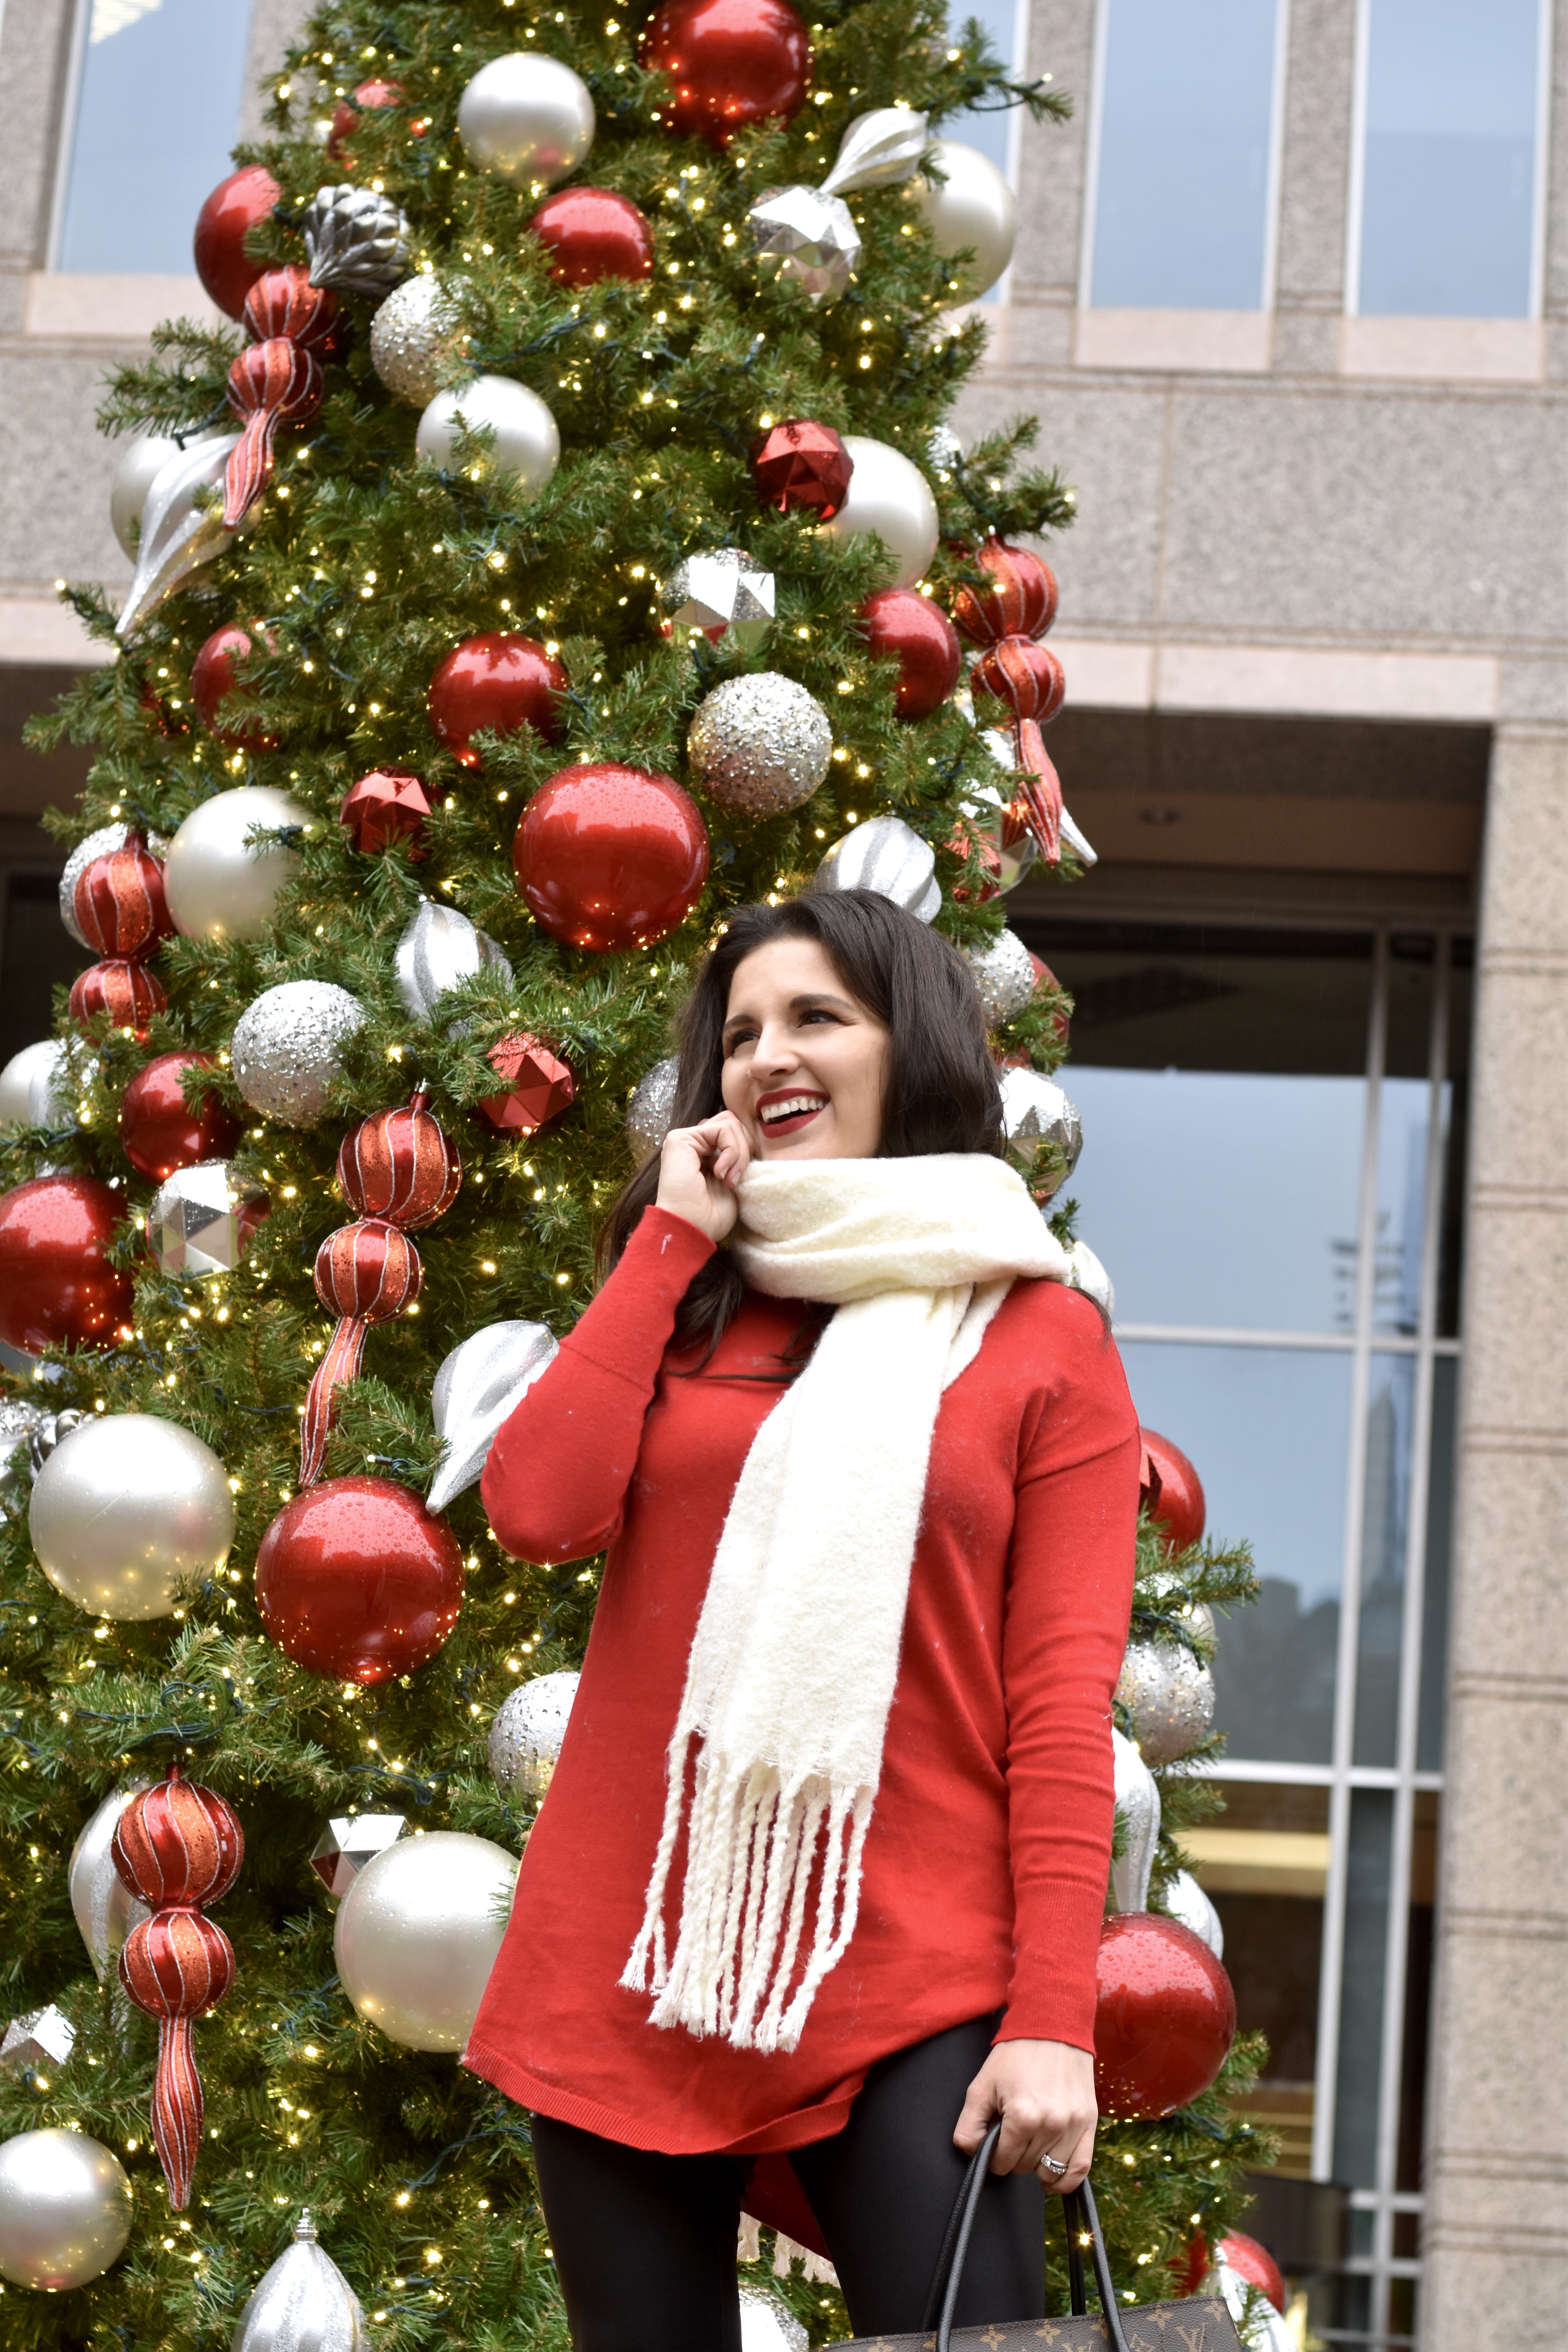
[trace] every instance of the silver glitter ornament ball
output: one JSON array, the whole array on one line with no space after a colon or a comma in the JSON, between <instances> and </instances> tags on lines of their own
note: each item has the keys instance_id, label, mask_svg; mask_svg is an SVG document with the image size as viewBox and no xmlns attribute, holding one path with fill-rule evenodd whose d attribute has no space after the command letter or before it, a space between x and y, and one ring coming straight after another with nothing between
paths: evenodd
<instances>
[{"instance_id":1,"label":"silver glitter ornament ball","mask_svg":"<svg viewBox=\"0 0 1568 2352\"><path fill-rule=\"evenodd\" d=\"M100 2276L121 2255L130 2237L133 2210L131 2182L115 2155L95 2138L66 2127L25 2132L0 2143L0 2275L17 2285L53 2293L79 2287Z\"/></svg>"},{"instance_id":2,"label":"silver glitter ornament ball","mask_svg":"<svg viewBox=\"0 0 1568 2352\"><path fill-rule=\"evenodd\" d=\"M679 1073L679 1055L668 1055L655 1065L639 1081L631 1097L626 1117L627 1129L639 1166L659 1150L672 1123L675 1097Z\"/></svg>"},{"instance_id":3,"label":"silver glitter ornament ball","mask_svg":"<svg viewBox=\"0 0 1568 2352\"><path fill-rule=\"evenodd\" d=\"M112 1792L101 1801L76 1838L68 1869L68 1893L78 1927L100 1983L107 1979L132 1928L151 1915L148 1906L132 1893L120 1877L112 1858L112 1841L121 1815L134 1795L150 1784L140 1780Z\"/></svg>"},{"instance_id":4,"label":"silver glitter ornament ball","mask_svg":"<svg viewBox=\"0 0 1568 2352\"><path fill-rule=\"evenodd\" d=\"M538 1675L516 1688L504 1700L494 1719L488 1742L488 1760L492 1778L502 1794L539 1799L544 1795L560 1754L580 1677L576 1671L564 1670Z\"/></svg>"},{"instance_id":5,"label":"silver glitter ornament ball","mask_svg":"<svg viewBox=\"0 0 1568 2352\"><path fill-rule=\"evenodd\" d=\"M519 1871L516 1858L490 1840L462 1832L430 1832L398 1841L365 1864L340 1904L334 1929L334 1956L343 1988L359 2016L406 2048L457 2053L468 2038L505 1931L506 1911Z\"/></svg>"},{"instance_id":6,"label":"silver glitter ornament ball","mask_svg":"<svg viewBox=\"0 0 1568 2352\"><path fill-rule=\"evenodd\" d=\"M739 2289L742 2352L807 2352L809 2337L805 2327L780 2296L768 2290L742 2284Z\"/></svg>"},{"instance_id":7,"label":"silver glitter ornament ball","mask_svg":"<svg viewBox=\"0 0 1568 2352\"><path fill-rule=\"evenodd\" d=\"M749 215L759 258L777 262L779 277L798 282L814 306L835 301L845 292L859 263L862 244L850 210L840 196L807 185L795 184L772 190L750 207Z\"/></svg>"},{"instance_id":8,"label":"silver glitter ornament ball","mask_svg":"<svg viewBox=\"0 0 1568 2352\"><path fill-rule=\"evenodd\" d=\"M382 383L398 398L422 408L438 393L443 366L468 339L462 333L458 308L449 291L434 274L419 271L396 287L379 306L371 323L369 343L372 363Z\"/></svg>"},{"instance_id":9,"label":"silver glitter ornament ball","mask_svg":"<svg viewBox=\"0 0 1568 2352\"><path fill-rule=\"evenodd\" d=\"M1050 1196L1071 1171L1081 1151L1082 1131L1078 1108L1057 1082L1027 1068L1009 1068L1002 1074L1001 1087L1006 1153L1038 1198ZM1065 1156L1066 1166L1051 1173L1047 1158L1053 1148Z\"/></svg>"},{"instance_id":10,"label":"silver glitter ornament ball","mask_svg":"<svg viewBox=\"0 0 1568 2352\"><path fill-rule=\"evenodd\" d=\"M279 984L254 1000L235 1025L231 1051L233 1074L242 1097L258 1113L289 1126L309 1127L322 1116L340 1070L342 1042L363 1024L365 1011L357 999L334 982L301 981Z\"/></svg>"},{"instance_id":11,"label":"silver glitter ornament ball","mask_svg":"<svg viewBox=\"0 0 1568 2352\"><path fill-rule=\"evenodd\" d=\"M293 2231L293 2242L270 2266L246 2304L231 2341L231 2352L364 2352L370 2339L363 2308L338 2268L319 2243L309 2210L302 2210Z\"/></svg>"},{"instance_id":12,"label":"silver glitter ornament ball","mask_svg":"<svg viewBox=\"0 0 1568 2352\"><path fill-rule=\"evenodd\" d=\"M775 577L742 549L726 547L700 551L686 558L659 587L658 593L664 632L681 644L699 633L713 645L726 639L750 652L759 649L775 615Z\"/></svg>"},{"instance_id":13,"label":"silver glitter ornament ball","mask_svg":"<svg viewBox=\"0 0 1568 2352\"><path fill-rule=\"evenodd\" d=\"M392 199L369 188L346 184L321 188L301 219L311 285L381 299L410 272L410 224Z\"/></svg>"},{"instance_id":14,"label":"silver glitter ornament ball","mask_svg":"<svg viewBox=\"0 0 1568 2352\"><path fill-rule=\"evenodd\" d=\"M765 672L727 679L710 691L698 707L688 737L688 754L706 792L723 807L760 819L801 806L826 778L832 753L832 734L826 713L806 688L776 672Z\"/></svg>"},{"instance_id":15,"label":"silver glitter ornament ball","mask_svg":"<svg viewBox=\"0 0 1568 2352\"><path fill-rule=\"evenodd\" d=\"M147 1221L147 1239L160 1270L175 1279L232 1272L237 1267L256 1228L268 1211L268 1195L263 1188L238 1177L231 1162L215 1160L176 1171L156 1192Z\"/></svg>"},{"instance_id":16,"label":"silver glitter ornament ball","mask_svg":"<svg viewBox=\"0 0 1568 2352\"><path fill-rule=\"evenodd\" d=\"M1212 1675L1184 1643L1136 1641L1127 1647L1116 1691L1117 1698L1128 1711L1140 1751L1148 1763L1160 1766L1184 1757L1206 1738L1213 1725L1216 1695Z\"/></svg>"},{"instance_id":17,"label":"silver glitter ornament ball","mask_svg":"<svg viewBox=\"0 0 1568 2352\"><path fill-rule=\"evenodd\" d=\"M142 1412L94 1416L47 1459L33 1486L28 1528L40 1566L55 1588L83 1609L116 1621L141 1621L172 1614L181 1583L215 1573L226 1564L237 1526L234 1498L223 1462L195 1433L171 1421Z\"/></svg>"},{"instance_id":18,"label":"silver glitter ornament ball","mask_svg":"<svg viewBox=\"0 0 1568 2352\"><path fill-rule=\"evenodd\" d=\"M974 977L988 1027L994 1027L1016 1017L1030 1003L1036 985L1036 971L1028 950L1017 935L1005 929L994 940L983 947L962 950Z\"/></svg>"}]
</instances>

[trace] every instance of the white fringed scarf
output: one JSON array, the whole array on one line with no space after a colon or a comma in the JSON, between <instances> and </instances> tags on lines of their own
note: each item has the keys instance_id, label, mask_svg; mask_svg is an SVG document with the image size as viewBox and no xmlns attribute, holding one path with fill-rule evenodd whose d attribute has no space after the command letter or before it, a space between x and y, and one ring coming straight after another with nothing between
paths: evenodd
<instances>
[{"instance_id":1,"label":"white fringed scarf","mask_svg":"<svg viewBox=\"0 0 1568 2352\"><path fill-rule=\"evenodd\" d=\"M752 1165L742 1181L732 1255L749 1285L765 1293L836 1306L808 1364L758 1429L733 1494L696 1630L668 1759L666 1810L642 1925L620 1983L656 1995L650 2021L766 2052L795 2049L817 1988L846 1950L856 1924L863 1847L880 1774L934 1423L943 1391L968 1366L1015 1276L1068 1277L1068 1261L1015 1171L993 1157L953 1155ZM668 1954L664 1919L668 1881L684 1813L688 1849L676 1950Z\"/></svg>"}]
</instances>

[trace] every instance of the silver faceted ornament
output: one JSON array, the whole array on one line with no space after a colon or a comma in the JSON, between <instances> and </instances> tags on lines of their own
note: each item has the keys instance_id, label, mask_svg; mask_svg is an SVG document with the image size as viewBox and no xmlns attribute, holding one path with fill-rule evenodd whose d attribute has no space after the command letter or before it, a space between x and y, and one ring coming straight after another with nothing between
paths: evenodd
<instances>
[{"instance_id":1,"label":"silver faceted ornament","mask_svg":"<svg viewBox=\"0 0 1568 2352\"><path fill-rule=\"evenodd\" d=\"M364 1022L364 1009L352 994L335 984L316 980L280 983L255 999L237 1023L230 1049L234 1077L244 1100L261 1115L289 1126L309 1127L327 1109L331 1088L341 1073L341 1045Z\"/></svg>"},{"instance_id":2,"label":"silver faceted ornament","mask_svg":"<svg viewBox=\"0 0 1568 2352\"><path fill-rule=\"evenodd\" d=\"M1070 1174L1081 1150L1082 1132L1079 1111L1058 1082L1027 1068L1010 1068L1002 1073L1001 1088L1006 1153L1038 1198L1048 1198ZM1065 1165L1053 1171L1048 1163L1053 1150L1064 1155Z\"/></svg>"},{"instance_id":3,"label":"silver faceted ornament","mask_svg":"<svg viewBox=\"0 0 1568 2352\"><path fill-rule=\"evenodd\" d=\"M399 1841L366 1864L339 1905L334 1931L334 1956L344 1990L359 2016L405 2048L457 2053L468 2039L505 1930L507 1908L517 1878L518 1860L493 1842L464 1832L431 1832Z\"/></svg>"},{"instance_id":4,"label":"silver faceted ornament","mask_svg":"<svg viewBox=\"0 0 1568 2352\"><path fill-rule=\"evenodd\" d=\"M79 1607L112 1620L134 1622L169 1615L183 1583L216 1573L226 1561L237 1527L234 1498L222 1460L192 1432L171 1421L142 1412L95 1416L47 1458L32 1486L28 1528L40 1566L53 1585Z\"/></svg>"},{"instance_id":5,"label":"silver faceted ornament","mask_svg":"<svg viewBox=\"0 0 1568 2352\"><path fill-rule=\"evenodd\" d=\"M311 1868L333 1899L341 1899L369 1862L396 1842L407 1827L406 1816L397 1813L370 1813L330 1818L309 1856Z\"/></svg>"},{"instance_id":6,"label":"silver faceted ornament","mask_svg":"<svg viewBox=\"0 0 1568 2352\"><path fill-rule=\"evenodd\" d=\"M739 2286L742 2352L807 2352L809 2338L807 2330L781 2297L765 2289L743 2284Z\"/></svg>"},{"instance_id":7,"label":"silver faceted ornament","mask_svg":"<svg viewBox=\"0 0 1568 2352\"><path fill-rule=\"evenodd\" d=\"M237 432L224 432L193 440L161 468L145 495L135 571L115 632L122 640L173 592L232 542L236 534L222 524L222 497L203 500L202 494L215 492L223 480L228 456L240 438Z\"/></svg>"},{"instance_id":8,"label":"silver faceted ornament","mask_svg":"<svg viewBox=\"0 0 1568 2352\"><path fill-rule=\"evenodd\" d=\"M563 1670L535 1676L512 1691L503 1702L493 1721L488 1743L488 1762L492 1778L502 1795L542 1799L559 1758L581 1675L576 1671Z\"/></svg>"},{"instance_id":9,"label":"silver faceted ornament","mask_svg":"<svg viewBox=\"0 0 1568 2352\"><path fill-rule=\"evenodd\" d=\"M627 1129L639 1166L659 1150L673 1122L674 1101L679 1076L679 1055L669 1055L658 1062L641 1079L632 1093L626 1115Z\"/></svg>"},{"instance_id":10,"label":"silver faceted ornament","mask_svg":"<svg viewBox=\"0 0 1568 2352\"><path fill-rule=\"evenodd\" d=\"M134 1795L151 1784L140 1780L106 1796L83 1827L73 1846L68 1870L68 1887L78 1927L100 1983L107 1979L132 1928L151 1915L148 1906L132 1895L120 1876L112 1859L112 1841L121 1815Z\"/></svg>"},{"instance_id":11,"label":"silver faceted ornament","mask_svg":"<svg viewBox=\"0 0 1568 2352\"><path fill-rule=\"evenodd\" d=\"M750 207L749 215L759 258L777 262L779 278L792 279L800 285L815 307L838 299L846 290L861 259L861 240L849 209L841 197L805 184L792 184L771 191Z\"/></svg>"},{"instance_id":12,"label":"silver faceted ornament","mask_svg":"<svg viewBox=\"0 0 1568 2352\"><path fill-rule=\"evenodd\" d=\"M382 383L398 398L422 408L439 392L442 371L467 336L462 333L458 309L449 291L434 274L419 271L398 285L379 306L370 325L369 345L372 363Z\"/></svg>"},{"instance_id":13,"label":"silver faceted ornament","mask_svg":"<svg viewBox=\"0 0 1568 2352\"><path fill-rule=\"evenodd\" d=\"M863 822L829 848L820 863L811 887L816 891L861 888L878 891L926 924L933 920L942 905L942 891L934 877L935 852L900 817L886 814Z\"/></svg>"},{"instance_id":14,"label":"silver faceted ornament","mask_svg":"<svg viewBox=\"0 0 1568 2352\"><path fill-rule=\"evenodd\" d=\"M120 2257L130 2237L133 2210L131 2181L114 2154L99 2141L78 2130L53 2128L22 2133L0 2143L0 2275L19 2286L54 2293L79 2287L100 2276Z\"/></svg>"},{"instance_id":15,"label":"silver faceted ornament","mask_svg":"<svg viewBox=\"0 0 1568 2352\"><path fill-rule=\"evenodd\" d=\"M293 2242L265 2273L244 2307L231 2340L231 2352L363 2352L370 2342L363 2310L339 2269L320 2245L309 2209L302 2210L293 2231Z\"/></svg>"},{"instance_id":16,"label":"silver faceted ornament","mask_svg":"<svg viewBox=\"0 0 1568 2352\"><path fill-rule=\"evenodd\" d=\"M90 953L97 953L75 920L74 898L77 881L89 865L100 856L111 855L126 845L133 829L121 823L95 828L68 854L58 883L58 902L61 922L71 938ZM168 845L163 836L152 832L146 835L147 845L154 857L165 857Z\"/></svg>"},{"instance_id":17,"label":"silver faceted ornament","mask_svg":"<svg viewBox=\"0 0 1568 2352\"><path fill-rule=\"evenodd\" d=\"M1189 1872L1184 1869L1174 1874L1165 1885L1164 1903L1167 1913L1199 1937L1217 1959L1224 1959L1224 1933L1219 1915L1208 1895Z\"/></svg>"},{"instance_id":18,"label":"silver faceted ornament","mask_svg":"<svg viewBox=\"0 0 1568 2352\"><path fill-rule=\"evenodd\" d=\"M568 176L588 155L596 128L595 106L585 82L567 65L548 55L514 52L490 60L466 85L458 106L458 128L470 159L479 170L516 188L542 191Z\"/></svg>"},{"instance_id":19,"label":"silver faceted ornament","mask_svg":"<svg viewBox=\"0 0 1568 2352\"><path fill-rule=\"evenodd\" d=\"M426 1497L426 1510L437 1513L479 1478L495 1435L531 1384L554 1359L559 1345L546 1326L527 1321L509 1320L491 1324L463 1341L444 1359L432 1387L432 1413L435 1426L447 1449Z\"/></svg>"},{"instance_id":20,"label":"silver faceted ornament","mask_svg":"<svg viewBox=\"0 0 1568 2352\"><path fill-rule=\"evenodd\" d=\"M411 1016L428 1023L441 997L449 990L484 969L493 970L507 982L513 977L510 962L497 942L480 930L458 909L424 898L402 933L394 957L398 990Z\"/></svg>"},{"instance_id":21,"label":"silver faceted ornament","mask_svg":"<svg viewBox=\"0 0 1568 2352\"><path fill-rule=\"evenodd\" d=\"M77 2037L77 2029L58 2008L51 2004L12 2019L0 2041L0 2068L15 2074L47 2072L51 2077L68 2063Z\"/></svg>"},{"instance_id":22,"label":"silver faceted ornament","mask_svg":"<svg viewBox=\"0 0 1568 2352\"><path fill-rule=\"evenodd\" d=\"M761 647L775 614L775 577L742 549L726 547L703 551L686 558L659 587L658 593L664 632L679 642L701 634L712 645L727 639L749 653Z\"/></svg>"},{"instance_id":23,"label":"silver faceted ornament","mask_svg":"<svg viewBox=\"0 0 1568 2352\"><path fill-rule=\"evenodd\" d=\"M265 1189L238 1176L231 1162L215 1160L176 1171L156 1192L147 1221L147 1239L160 1271L175 1279L234 1272L268 1205Z\"/></svg>"},{"instance_id":24,"label":"silver faceted ornament","mask_svg":"<svg viewBox=\"0 0 1568 2352\"><path fill-rule=\"evenodd\" d=\"M995 940L984 946L961 950L974 977L988 1027L994 1027L1013 1019L1030 1003L1036 985L1036 973L1029 951L1017 935L1005 929Z\"/></svg>"},{"instance_id":25,"label":"silver faceted ornament","mask_svg":"<svg viewBox=\"0 0 1568 2352\"><path fill-rule=\"evenodd\" d=\"M369 188L346 184L321 188L301 219L310 285L381 299L408 274L411 266L408 241L412 233L406 217L390 198Z\"/></svg>"},{"instance_id":26,"label":"silver faceted ornament","mask_svg":"<svg viewBox=\"0 0 1568 2352\"><path fill-rule=\"evenodd\" d=\"M1136 1745L1113 1727L1112 1734L1116 1815L1124 1833L1123 1853L1111 1867L1111 1890L1118 1911L1141 1912L1147 1908L1149 1884L1161 1831L1162 1811L1158 1785Z\"/></svg>"},{"instance_id":27,"label":"silver faceted ornament","mask_svg":"<svg viewBox=\"0 0 1568 2352\"><path fill-rule=\"evenodd\" d=\"M1129 1713L1139 1748L1147 1762L1160 1766L1184 1757L1209 1736L1216 1704L1213 1676L1183 1642L1134 1641L1127 1646L1115 1696Z\"/></svg>"},{"instance_id":28,"label":"silver faceted ornament","mask_svg":"<svg viewBox=\"0 0 1568 2352\"><path fill-rule=\"evenodd\" d=\"M561 454L557 423L543 399L513 378L483 373L458 388L436 393L425 408L416 434L418 457L448 471L457 462L460 432L489 431L495 439L483 461L475 460L473 471L506 483L513 504L526 504L543 490L555 474Z\"/></svg>"},{"instance_id":29,"label":"silver faceted ornament","mask_svg":"<svg viewBox=\"0 0 1568 2352\"><path fill-rule=\"evenodd\" d=\"M832 753L832 734L826 713L806 688L776 672L763 672L730 678L712 689L699 705L686 740L689 758L706 792L724 807L759 819L795 809L810 797L826 775Z\"/></svg>"}]
</instances>

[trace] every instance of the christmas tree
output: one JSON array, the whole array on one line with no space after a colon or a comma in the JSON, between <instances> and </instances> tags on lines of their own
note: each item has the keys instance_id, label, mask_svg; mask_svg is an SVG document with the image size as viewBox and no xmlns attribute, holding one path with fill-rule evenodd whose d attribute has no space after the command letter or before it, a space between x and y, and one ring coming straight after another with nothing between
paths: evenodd
<instances>
[{"instance_id":1,"label":"christmas tree","mask_svg":"<svg viewBox=\"0 0 1568 2352\"><path fill-rule=\"evenodd\" d=\"M1068 1241L1074 1118L1056 1084L1071 1006L1005 929L1004 892L1026 867L1071 881L1078 841L1037 730L1061 702L1050 572L1024 544L1071 520L1062 482L1027 466L1028 423L961 451L943 421L984 340L953 308L1005 266L1012 200L984 159L938 136L965 108L1066 103L1006 79L973 26L953 37L935 0L832 0L807 24L783 0L670 0L646 26L490 0L419 7L351 0L320 9L276 79L268 142L245 152L196 225L197 266L233 330L174 324L110 384L100 421L124 442L115 509L137 575L121 609L83 588L70 601L113 653L35 733L93 747L61 907L96 961L43 1041L1 1077L0 1332L11 1349L0 1548L0 1873L8 2032L0 2089L0 2327L12 2348L226 2344L253 2291L348 2333L357 2295L374 2345L565 2343L522 2115L456 2065L592 1620L597 1566L508 1560L487 1528L476 1482L487 1437L592 1293L595 1226L668 1118L672 1013L728 908L809 887L878 887L943 929L971 959L1005 1070L1011 1150ZM1152 2298L1226 2232L1260 2145L1226 2107L1258 2054L1223 2035L1166 2116L1163 2084L1121 2080L1097 2171L1121 2291ZM1205 1675L1212 1605L1247 1591L1246 1556L1206 1549L1150 1480L1127 1731ZM1203 1810L1206 1719L1176 1707L1159 1846L1120 1862L1149 1933L1182 1864L1173 1832ZM819 2342L848 2330L834 2288L764 2239L752 2280L788 2300Z\"/></svg>"}]
</instances>

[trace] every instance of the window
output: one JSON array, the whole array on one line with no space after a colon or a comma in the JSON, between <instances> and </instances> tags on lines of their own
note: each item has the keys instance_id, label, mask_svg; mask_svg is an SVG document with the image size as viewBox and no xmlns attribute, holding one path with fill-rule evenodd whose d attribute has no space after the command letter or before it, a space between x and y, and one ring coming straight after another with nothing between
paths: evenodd
<instances>
[{"instance_id":1,"label":"window","mask_svg":"<svg viewBox=\"0 0 1568 2352\"><path fill-rule=\"evenodd\" d=\"M188 274L192 269L192 241L197 212L211 189L233 168L228 152L237 133L247 57L250 0L80 0L79 52L53 267L66 272Z\"/></svg>"},{"instance_id":2,"label":"window","mask_svg":"<svg viewBox=\"0 0 1568 2352\"><path fill-rule=\"evenodd\" d=\"M1468 1018L1468 942L1426 932L1294 932L1084 921L1020 915L1015 924L1076 997L1067 1083L1082 1113L1085 1146L1070 1185L1082 1233L1115 1281L1117 1331L1140 1417L1191 1454L1205 1484L1211 1531L1252 1541L1263 1597L1221 1623L1215 1669L1226 1813L1190 1838L1198 1874L1220 1910L1241 2024L1269 2035L1271 2063L1248 2107L1284 2137L1284 2170L1350 2189L1351 2245L1344 2269L1314 2294L1310 2326L1335 2347L1412 2336L1441 1743L1450 1496L1459 1343L1456 1313Z\"/></svg>"},{"instance_id":3,"label":"window","mask_svg":"<svg viewBox=\"0 0 1568 2352\"><path fill-rule=\"evenodd\" d=\"M1540 310L1537 286L1549 11L1541 0L1361 0L1358 177L1352 197L1351 310L1363 313L1526 319Z\"/></svg>"},{"instance_id":4,"label":"window","mask_svg":"<svg viewBox=\"0 0 1568 2352\"><path fill-rule=\"evenodd\" d=\"M1271 306L1273 227L1284 56L1283 0L1196 0L1178 8L1166 0L1100 0L1090 163L1091 211L1088 227L1088 303L1096 307L1260 310Z\"/></svg>"}]
</instances>

